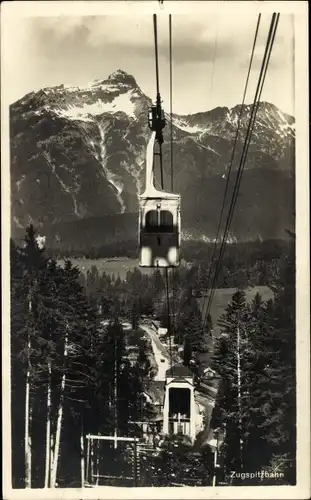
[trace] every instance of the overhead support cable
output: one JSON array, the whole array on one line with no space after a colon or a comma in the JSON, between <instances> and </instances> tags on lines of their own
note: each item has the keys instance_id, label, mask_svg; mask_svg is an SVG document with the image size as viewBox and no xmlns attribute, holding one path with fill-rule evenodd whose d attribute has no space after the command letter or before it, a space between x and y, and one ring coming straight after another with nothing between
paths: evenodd
<instances>
[{"instance_id":1,"label":"overhead support cable","mask_svg":"<svg viewBox=\"0 0 311 500\"><path fill-rule=\"evenodd\" d=\"M174 173L173 168L174 164L173 159L173 114L172 109L173 91L173 87L172 80L173 82L172 69L172 17L169 13L169 56L170 78L170 149L171 171L171 191L174 192ZM170 323L171 328L169 332L170 363L172 368L172 335L175 336L175 272L173 268L171 273L172 283L172 320ZM167 279L168 282L168 276Z\"/></svg>"},{"instance_id":2,"label":"overhead support cable","mask_svg":"<svg viewBox=\"0 0 311 500\"><path fill-rule=\"evenodd\" d=\"M273 44L278 22L279 16L274 13L271 22L266 46L261 69L259 77L251 114L242 153L233 194L230 207L225 230L222 241L220 252L215 271L211 293L208 304L205 321L209 312L214 295L216 282L219 274L221 261L223 257L225 247L234 211L244 167L254 125L256 114L259 106L260 98L272 49Z\"/></svg>"},{"instance_id":3,"label":"overhead support cable","mask_svg":"<svg viewBox=\"0 0 311 500\"><path fill-rule=\"evenodd\" d=\"M156 104L159 117L161 114L161 100L159 88L159 72L158 51L158 47L157 24L157 16L155 13L153 16L154 35L155 55L156 82ZM163 167L162 146L163 138L161 133L161 140L157 136L157 140L159 151L158 155L159 157L161 184L163 190L164 175L163 177Z\"/></svg>"},{"instance_id":4,"label":"overhead support cable","mask_svg":"<svg viewBox=\"0 0 311 500\"><path fill-rule=\"evenodd\" d=\"M205 296L202 311L202 316L204 316L206 303L211 277L213 267L217 248L219 235L223 217L229 185L231 177L232 166L234 158L241 125L241 120L246 96L248 87L250 74L252 66L255 49L257 41L258 34L261 18L261 14L259 14L255 31L255 34L251 54L249 64L248 71L243 93L242 102L239 113L238 118L238 122L231 156L228 169L226 176L226 182L224 194L221 209L214 245L208 273L206 288L207 288L207 292ZM205 326L205 321L203 326Z\"/></svg>"},{"instance_id":5,"label":"overhead support cable","mask_svg":"<svg viewBox=\"0 0 311 500\"><path fill-rule=\"evenodd\" d=\"M169 286L169 281L168 270L169 269L165 268L165 274L166 292L167 312L167 329L169 340L169 350L170 362L170 366L171 368L173 364L172 359L172 352L171 325L171 314L170 307Z\"/></svg>"},{"instance_id":6,"label":"overhead support cable","mask_svg":"<svg viewBox=\"0 0 311 500\"><path fill-rule=\"evenodd\" d=\"M155 55L156 75L156 88L157 98L159 94L159 75L158 56L158 49L157 30L157 16L155 13L153 16L154 32L154 37L155 51Z\"/></svg>"},{"instance_id":7,"label":"overhead support cable","mask_svg":"<svg viewBox=\"0 0 311 500\"><path fill-rule=\"evenodd\" d=\"M172 18L170 13L169 18L169 54L170 76L170 142L171 164L171 191L173 192L174 187L173 168L173 123L172 102Z\"/></svg>"},{"instance_id":8,"label":"overhead support cable","mask_svg":"<svg viewBox=\"0 0 311 500\"><path fill-rule=\"evenodd\" d=\"M157 17L155 13L153 16L154 34L155 53L156 75L156 86L157 94L156 103L159 117L162 113L161 106L161 101L159 89L159 75L158 52L157 22ZM168 270L166 267L164 274L166 293L167 311L167 320L169 343L170 365L172 368L172 353L171 330L170 303L169 290L169 279ZM160 162L161 182L161 189L164 190L163 162L162 145L163 139L157 141L159 146L159 152L158 154ZM171 66L171 55L172 51L171 42L171 14L169 20L170 42L170 99L172 99L172 90L171 77L172 73ZM171 162L172 160L172 135L171 137ZM172 103L170 103L170 111L172 108ZM171 171L171 183L172 181L172 169ZM172 122L171 124L171 135L172 133ZM171 118L172 120L172 113Z\"/></svg>"},{"instance_id":9,"label":"overhead support cable","mask_svg":"<svg viewBox=\"0 0 311 500\"><path fill-rule=\"evenodd\" d=\"M260 101L260 99L267 71L274 42L276 32L280 14L273 13L264 54L264 55L256 90L251 114L244 144L235 184L225 228L220 251L213 280L211 292L208 303L206 314L204 320L204 324L208 316L214 296L216 285L224 252L229 231L232 220L244 168L246 161L249 146Z\"/></svg>"}]
</instances>

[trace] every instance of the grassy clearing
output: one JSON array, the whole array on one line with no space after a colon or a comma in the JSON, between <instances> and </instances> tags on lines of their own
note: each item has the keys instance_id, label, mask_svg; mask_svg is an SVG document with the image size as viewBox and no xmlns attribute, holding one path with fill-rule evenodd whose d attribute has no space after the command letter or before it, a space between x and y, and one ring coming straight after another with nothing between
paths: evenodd
<instances>
[{"instance_id":1,"label":"grassy clearing","mask_svg":"<svg viewBox=\"0 0 311 500\"><path fill-rule=\"evenodd\" d=\"M237 289L235 288L228 288L224 289L216 289L213 301L211 307L211 314L213 325L213 337L218 337L220 333L220 328L217 323L222 314L225 313L226 308L231 301L233 295ZM248 302L252 300L257 293L259 293L264 301L266 301L273 298L273 293L269 287L265 286L257 286L245 290L246 298ZM202 355L200 359L204 366L207 367L210 365L212 354L212 338L211 341L210 351ZM207 304L207 299L204 305L204 297L198 299L198 301L201 311L206 308Z\"/></svg>"},{"instance_id":2,"label":"grassy clearing","mask_svg":"<svg viewBox=\"0 0 311 500\"><path fill-rule=\"evenodd\" d=\"M236 292L237 288L223 288L221 289L216 289L211 307L211 313L214 329L214 334L219 328L217 322L222 314L224 313L226 308L230 302L234 293ZM273 298L273 292L266 286L258 286L246 289L245 292L247 301L251 301L258 292L264 301L266 301ZM206 308L208 299L205 301L204 297L198 299L198 301L201 311Z\"/></svg>"}]
</instances>

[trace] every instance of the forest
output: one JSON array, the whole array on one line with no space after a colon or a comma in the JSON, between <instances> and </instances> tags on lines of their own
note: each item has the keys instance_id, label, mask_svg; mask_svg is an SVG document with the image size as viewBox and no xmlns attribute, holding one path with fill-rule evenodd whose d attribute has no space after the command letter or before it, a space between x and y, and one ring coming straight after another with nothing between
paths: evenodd
<instances>
[{"instance_id":1,"label":"forest","mask_svg":"<svg viewBox=\"0 0 311 500\"><path fill-rule=\"evenodd\" d=\"M35 228L28 226L23 246L11 242L11 342L12 482L14 488L31 488L81 486L84 480L81 462L86 445L86 434L111 434L117 426L120 435L140 437L141 429L135 422L152 415L153 409L144 396L144 387L153 376L147 344L140 337L139 324L142 317L157 318L163 326L170 326L176 344L183 347L183 363L192 369L198 386L203 376L202 354L211 349L212 318L203 321L196 297L196 290L205 288L208 271L203 261L197 260L193 266L183 265L175 275L170 292L172 311L172 325L167 325L167 309L165 297L165 283L159 270L151 275L144 275L137 269L128 273L125 280L99 272L95 266L84 276L68 259L61 267L37 241ZM244 291L245 283L235 280L236 291L220 321L221 335L214 340L211 365L219 379L219 387L211 427L221 429L223 437L219 453L220 467L216 470L219 484L231 484L231 471L277 470L282 472L281 484L295 484L296 422L295 393L295 264L294 235L284 247L267 246L262 268L269 268L269 285L273 291L273 299L265 303L258 294L252 302L247 303ZM139 473L131 455L120 449L107 459L106 468L117 477L133 475L135 485L144 486L182 484L202 486L211 485L215 472L212 452L207 446L192 445L177 435L165 439L160 452L154 456L141 456ZM134 364L129 358L127 334L121 326L125 318L131 322L132 334L139 339L139 352ZM274 484L276 479L252 479L252 483ZM253 250L249 266L258 264ZM232 257L232 272L238 258ZM103 319L108 319L108 325L103 327Z\"/></svg>"},{"instance_id":2,"label":"forest","mask_svg":"<svg viewBox=\"0 0 311 500\"><path fill-rule=\"evenodd\" d=\"M228 244L226 248L218 278L218 288L225 288L269 285L273 280L282 255L289 253L291 249L290 241L285 240L275 240L240 242ZM210 277L214 272L216 263L212 258L214 251L214 244L188 240L182 242L181 253L181 261L185 267L191 267L191 282L195 288L208 288ZM77 258L94 259L120 257L137 258L137 244L130 241L103 247L99 249L90 249L78 251L76 248L56 249L47 245L46 254L57 261L64 258ZM216 246L216 255L220 249Z\"/></svg>"}]
</instances>

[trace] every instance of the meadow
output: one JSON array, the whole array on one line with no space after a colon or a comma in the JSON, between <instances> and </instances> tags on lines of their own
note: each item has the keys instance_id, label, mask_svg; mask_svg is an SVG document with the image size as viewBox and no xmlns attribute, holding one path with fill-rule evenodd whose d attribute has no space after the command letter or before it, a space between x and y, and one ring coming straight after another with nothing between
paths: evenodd
<instances>
[{"instance_id":1,"label":"meadow","mask_svg":"<svg viewBox=\"0 0 311 500\"><path fill-rule=\"evenodd\" d=\"M226 308L230 302L234 293L236 292L237 288L220 288L215 290L214 298L211 307L210 311L214 327L214 332L216 336L219 328L216 324L221 315L224 313ZM269 287L265 286L256 286L254 287L245 289L245 291L247 302L251 301L258 292L264 301L266 301L273 298L273 292ZM208 298L200 297L198 301L201 311L201 312L205 311L207 306Z\"/></svg>"},{"instance_id":2,"label":"meadow","mask_svg":"<svg viewBox=\"0 0 311 500\"><path fill-rule=\"evenodd\" d=\"M220 288L215 290L214 298L212 302L210 312L213 325L213 330L209 352L203 354L200 359L204 366L209 367L213 349L213 338L219 337L221 329L217 323L221 316L225 311L233 296L237 289L235 288ZM268 286L256 286L254 287L245 289L247 303L251 301L258 292L264 301L266 301L273 298L273 292ZM206 311L208 295L206 299L203 297L197 299L198 301L201 312Z\"/></svg>"}]
</instances>

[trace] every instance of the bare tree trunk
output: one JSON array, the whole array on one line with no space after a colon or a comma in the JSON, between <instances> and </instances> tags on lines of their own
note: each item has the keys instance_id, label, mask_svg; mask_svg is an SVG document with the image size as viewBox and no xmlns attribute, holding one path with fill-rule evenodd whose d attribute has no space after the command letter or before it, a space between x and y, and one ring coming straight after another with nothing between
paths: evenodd
<instances>
[{"instance_id":1,"label":"bare tree trunk","mask_svg":"<svg viewBox=\"0 0 311 500\"><path fill-rule=\"evenodd\" d=\"M47 488L50 486L50 475L51 453L51 361L48 364L48 376L47 399L47 409L46 432L46 451L45 472L45 480L44 487Z\"/></svg>"},{"instance_id":2,"label":"bare tree trunk","mask_svg":"<svg viewBox=\"0 0 311 500\"><path fill-rule=\"evenodd\" d=\"M240 464L240 470L243 470L243 449L242 426L242 418L241 395L241 360L240 333L240 329L238 324L237 333L237 367L238 389L238 400L239 422L239 442Z\"/></svg>"},{"instance_id":3,"label":"bare tree trunk","mask_svg":"<svg viewBox=\"0 0 311 500\"><path fill-rule=\"evenodd\" d=\"M99 440L97 440L96 451L96 486L98 486L99 482Z\"/></svg>"},{"instance_id":4,"label":"bare tree trunk","mask_svg":"<svg viewBox=\"0 0 311 500\"><path fill-rule=\"evenodd\" d=\"M87 456L86 473L86 479L89 485L90 483L90 467L91 449L91 439L88 439L87 450Z\"/></svg>"},{"instance_id":5,"label":"bare tree trunk","mask_svg":"<svg viewBox=\"0 0 311 500\"><path fill-rule=\"evenodd\" d=\"M54 451L55 437L51 431L50 442L50 456L49 473L49 487L51 487L51 481L52 469L54 461Z\"/></svg>"},{"instance_id":6,"label":"bare tree trunk","mask_svg":"<svg viewBox=\"0 0 311 500\"><path fill-rule=\"evenodd\" d=\"M66 370L65 372L66 364L67 353L68 333L66 328L64 351L64 371L62 377L61 384L60 401L58 411L56 431L55 442L54 456L52 468L51 473L51 487L55 489L56 483L57 473L59 457L60 439L62 425L63 413L64 400L64 396L66 377Z\"/></svg>"},{"instance_id":7,"label":"bare tree trunk","mask_svg":"<svg viewBox=\"0 0 311 500\"><path fill-rule=\"evenodd\" d=\"M32 416L31 412L30 391L30 353L31 345L30 336L28 332L27 337L27 371L26 376L25 399L25 434L24 438L25 460L25 488L31 488L31 470L32 466L31 445L31 431L30 433ZM28 310L30 314L32 307L31 298L28 303Z\"/></svg>"},{"instance_id":8,"label":"bare tree trunk","mask_svg":"<svg viewBox=\"0 0 311 500\"><path fill-rule=\"evenodd\" d=\"M91 470L90 475L90 484L93 485L94 477L94 443L92 438L91 443L91 453L90 466Z\"/></svg>"},{"instance_id":9,"label":"bare tree trunk","mask_svg":"<svg viewBox=\"0 0 311 500\"><path fill-rule=\"evenodd\" d=\"M31 420L30 401L30 373L28 368L26 378L26 384L25 407L25 488L31 488L31 443L30 424Z\"/></svg>"},{"instance_id":10,"label":"bare tree trunk","mask_svg":"<svg viewBox=\"0 0 311 500\"><path fill-rule=\"evenodd\" d=\"M114 445L115 450L117 447L117 443L118 423L117 403L118 401L118 389L117 385L118 381L117 364L117 348L116 337L114 340L114 354L115 358L114 367L114 438L115 436Z\"/></svg>"},{"instance_id":11,"label":"bare tree trunk","mask_svg":"<svg viewBox=\"0 0 311 500\"><path fill-rule=\"evenodd\" d=\"M84 442L84 438L83 419L81 422L81 432L80 443L81 463L81 487L84 488L85 484L85 459Z\"/></svg>"}]
</instances>

